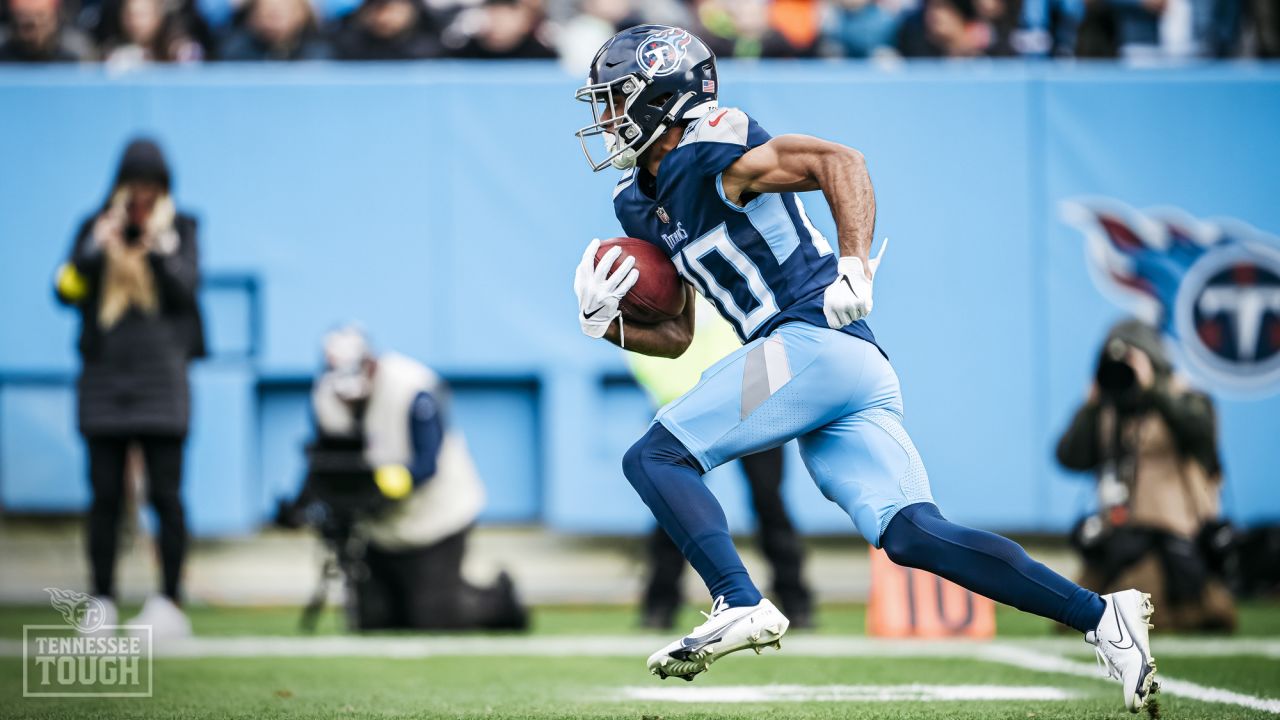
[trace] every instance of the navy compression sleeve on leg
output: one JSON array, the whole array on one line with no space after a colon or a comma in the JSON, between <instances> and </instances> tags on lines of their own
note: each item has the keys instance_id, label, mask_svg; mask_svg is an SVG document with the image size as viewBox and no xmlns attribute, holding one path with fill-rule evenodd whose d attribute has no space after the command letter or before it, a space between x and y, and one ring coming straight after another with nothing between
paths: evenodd
<instances>
[{"instance_id":1,"label":"navy compression sleeve on leg","mask_svg":"<svg viewBox=\"0 0 1280 720\"><path fill-rule=\"evenodd\" d=\"M1019 545L999 535L954 524L944 518L933 503L917 503L901 509L889 523L881 537L881 545L892 560L899 565L926 570L998 602L1060 622L1083 632L1095 630L1105 608L1104 601L1095 593L1079 586L1030 558Z\"/></svg>"},{"instance_id":2,"label":"navy compression sleeve on leg","mask_svg":"<svg viewBox=\"0 0 1280 720\"><path fill-rule=\"evenodd\" d=\"M627 451L623 463L624 473L661 526L669 535L705 582L713 599L722 596L730 607L758 605L762 596L751 580L732 542L724 513L717 499L703 483L701 466L682 444L660 423L655 423L644 436Z\"/></svg>"}]
</instances>

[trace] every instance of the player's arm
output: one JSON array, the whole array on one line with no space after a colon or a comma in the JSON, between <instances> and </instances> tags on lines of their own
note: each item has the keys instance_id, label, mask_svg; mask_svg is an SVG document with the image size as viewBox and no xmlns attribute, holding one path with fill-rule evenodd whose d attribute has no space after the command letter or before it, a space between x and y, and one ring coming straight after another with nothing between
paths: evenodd
<instances>
[{"instance_id":1,"label":"player's arm","mask_svg":"<svg viewBox=\"0 0 1280 720\"><path fill-rule=\"evenodd\" d=\"M646 355L669 358L676 358L683 354L692 341L695 321L694 308L696 303L694 289L686 283L685 288L686 297L684 312L678 317L655 324L645 324L625 320L625 325L615 322L609 325L603 337L610 342L631 351ZM622 341L625 333L625 345Z\"/></svg>"},{"instance_id":2,"label":"player's arm","mask_svg":"<svg viewBox=\"0 0 1280 720\"><path fill-rule=\"evenodd\" d=\"M764 193L822 191L831 209L838 228L840 254L844 257L859 257L866 263L873 238L876 209L874 192L863 154L855 149L836 143L805 135L781 135L747 152L724 171L721 179L726 198L742 206L755 195Z\"/></svg>"},{"instance_id":3,"label":"player's arm","mask_svg":"<svg viewBox=\"0 0 1280 720\"><path fill-rule=\"evenodd\" d=\"M840 256L838 277L824 297L824 307L829 325L836 329L866 316L872 308L871 282L880 258L869 259L876 217L875 195L865 160L859 151L840 144L804 135L782 135L748 151L725 170L721 177L722 188L728 201L742 205L761 193L823 191L837 225Z\"/></svg>"}]
</instances>

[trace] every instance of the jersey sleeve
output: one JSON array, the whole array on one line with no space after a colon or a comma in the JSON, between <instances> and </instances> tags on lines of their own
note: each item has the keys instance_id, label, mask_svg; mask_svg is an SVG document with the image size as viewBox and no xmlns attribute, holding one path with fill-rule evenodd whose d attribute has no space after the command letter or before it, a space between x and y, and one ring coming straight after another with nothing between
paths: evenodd
<instances>
[{"instance_id":1,"label":"jersey sleeve","mask_svg":"<svg viewBox=\"0 0 1280 720\"><path fill-rule=\"evenodd\" d=\"M444 425L436 400L430 393L424 391L418 393L413 402L410 413L410 434L413 446L413 459L408 467L416 487L428 481L436 474L438 455L443 441Z\"/></svg>"},{"instance_id":2,"label":"jersey sleeve","mask_svg":"<svg viewBox=\"0 0 1280 720\"><path fill-rule=\"evenodd\" d=\"M661 173L676 177L709 177L718 175L749 150L770 140L770 135L745 113L737 108L719 108L709 113L689 126L679 144L664 161Z\"/></svg>"}]
</instances>

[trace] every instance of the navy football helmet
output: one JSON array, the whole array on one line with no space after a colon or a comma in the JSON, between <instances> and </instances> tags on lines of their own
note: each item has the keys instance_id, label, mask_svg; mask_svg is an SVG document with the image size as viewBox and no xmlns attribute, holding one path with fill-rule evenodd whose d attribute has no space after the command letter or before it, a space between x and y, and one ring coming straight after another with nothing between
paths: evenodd
<instances>
[{"instance_id":1,"label":"navy football helmet","mask_svg":"<svg viewBox=\"0 0 1280 720\"><path fill-rule=\"evenodd\" d=\"M596 172L610 165L621 170L634 167L638 158L662 133L675 124L700 117L715 106L717 95L717 74L715 56L701 40L684 29L662 25L648 24L633 27L618 33L603 45L593 59L586 84L577 90L576 99L590 103L594 122L576 132L589 163ZM597 162L587 144L587 137L603 134L607 156Z\"/></svg>"}]
</instances>

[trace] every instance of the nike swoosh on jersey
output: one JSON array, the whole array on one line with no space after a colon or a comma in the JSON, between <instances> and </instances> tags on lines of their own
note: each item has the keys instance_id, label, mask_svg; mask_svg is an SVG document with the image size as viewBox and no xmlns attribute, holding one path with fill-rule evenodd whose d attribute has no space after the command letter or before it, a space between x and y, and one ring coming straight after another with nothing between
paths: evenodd
<instances>
[{"instance_id":1,"label":"nike swoosh on jersey","mask_svg":"<svg viewBox=\"0 0 1280 720\"><path fill-rule=\"evenodd\" d=\"M716 127L722 118L727 114L728 110L726 110L721 112L718 116L708 121L708 125L711 127Z\"/></svg>"}]
</instances>

